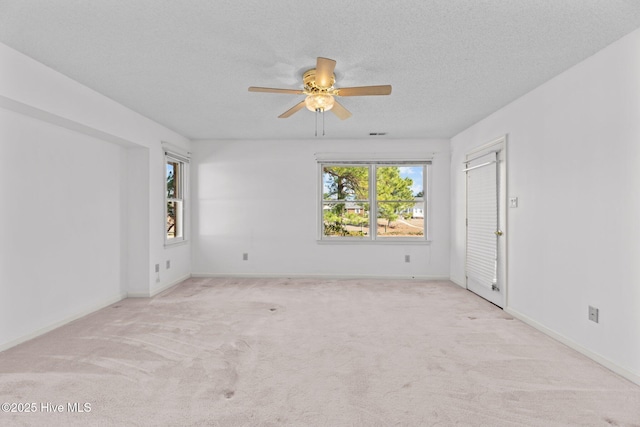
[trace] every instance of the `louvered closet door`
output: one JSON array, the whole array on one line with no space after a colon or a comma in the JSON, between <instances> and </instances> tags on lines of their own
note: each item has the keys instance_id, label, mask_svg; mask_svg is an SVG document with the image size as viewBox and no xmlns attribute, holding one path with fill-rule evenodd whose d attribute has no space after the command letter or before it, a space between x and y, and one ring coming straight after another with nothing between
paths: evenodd
<instances>
[{"instance_id":1,"label":"louvered closet door","mask_svg":"<svg viewBox=\"0 0 640 427\"><path fill-rule=\"evenodd\" d=\"M465 169L467 176L467 242L466 265L467 288L484 298L502 307L504 298L501 292L498 274L499 268L499 239L501 234L499 216L499 153L491 152L467 163Z\"/></svg>"}]
</instances>

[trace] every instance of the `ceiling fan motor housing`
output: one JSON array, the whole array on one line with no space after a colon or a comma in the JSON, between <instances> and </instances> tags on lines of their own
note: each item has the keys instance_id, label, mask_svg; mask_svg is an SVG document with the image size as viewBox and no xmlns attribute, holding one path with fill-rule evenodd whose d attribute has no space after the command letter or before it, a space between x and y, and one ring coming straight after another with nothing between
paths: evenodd
<instances>
[{"instance_id":1,"label":"ceiling fan motor housing","mask_svg":"<svg viewBox=\"0 0 640 427\"><path fill-rule=\"evenodd\" d=\"M316 68L308 70L304 73L303 78L303 82L305 86L305 90L311 93L326 92L332 91L333 87L335 83L335 74L332 74L330 80L330 85L327 87L319 86L316 82Z\"/></svg>"}]
</instances>

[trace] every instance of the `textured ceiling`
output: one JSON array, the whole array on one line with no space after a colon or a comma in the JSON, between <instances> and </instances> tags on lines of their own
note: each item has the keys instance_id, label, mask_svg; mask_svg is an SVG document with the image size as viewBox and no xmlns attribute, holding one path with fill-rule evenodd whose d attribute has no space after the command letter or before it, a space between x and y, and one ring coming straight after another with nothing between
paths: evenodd
<instances>
[{"instance_id":1,"label":"textured ceiling","mask_svg":"<svg viewBox=\"0 0 640 427\"><path fill-rule=\"evenodd\" d=\"M337 60L336 87L391 84L394 92L389 96L341 98L341 102L354 116L342 122L329 112L325 118L326 138L370 138L369 132L387 132L386 138L450 137L632 31L640 27L640 0L407 0L403 1L211 0L0 0L0 41L148 117L192 139L265 139L314 138L314 114L304 109L286 120L276 117L304 98L300 96L247 92L248 85L301 89L301 73L314 66L317 55Z\"/></svg>"}]
</instances>

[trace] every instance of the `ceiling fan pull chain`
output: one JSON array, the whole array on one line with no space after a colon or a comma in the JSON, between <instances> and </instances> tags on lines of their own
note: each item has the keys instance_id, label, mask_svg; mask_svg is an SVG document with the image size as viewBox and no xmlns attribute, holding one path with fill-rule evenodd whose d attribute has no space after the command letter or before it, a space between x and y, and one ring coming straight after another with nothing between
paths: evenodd
<instances>
[{"instance_id":1,"label":"ceiling fan pull chain","mask_svg":"<svg viewBox=\"0 0 640 427\"><path fill-rule=\"evenodd\" d=\"M317 137L318 131L318 115L319 109L317 109L315 115L315 137Z\"/></svg>"},{"instance_id":2,"label":"ceiling fan pull chain","mask_svg":"<svg viewBox=\"0 0 640 427\"><path fill-rule=\"evenodd\" d=\"M325 132L324 115L324 108L322 111L322 136L325 136Z\"/></svg>"}]
</instances>

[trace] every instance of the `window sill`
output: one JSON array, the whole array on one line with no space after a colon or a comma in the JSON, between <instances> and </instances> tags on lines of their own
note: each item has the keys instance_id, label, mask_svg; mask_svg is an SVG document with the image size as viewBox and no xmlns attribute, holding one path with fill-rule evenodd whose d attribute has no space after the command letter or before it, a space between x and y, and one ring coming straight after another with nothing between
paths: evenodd
<instances>
[{"instance_id":1,"label":"window sill","mask_svg":"<svg viewBox=\"0 0 640 427\"><path fill-rule=\"evenodd\" d=\"M189 242L188 240L184 239L177 241L165 241L164 246L165 249L170 248L176 247L188 244Z\"/></svg>"},{"instance_id":2,"label":"window sill","mask_svg":"<svg viewBox=\"0 0 640 427\"><path fill-rule=\"evenodd\" d=\"M430 245L432 241L428 240L421 240L393 239L390 238L386 239L379 239L375 240L365 239L319 239L315 242L322 245L335 245L333 244L342 245L403 245L401 246L410 245Z\"/></svg>"}]
</instances>

